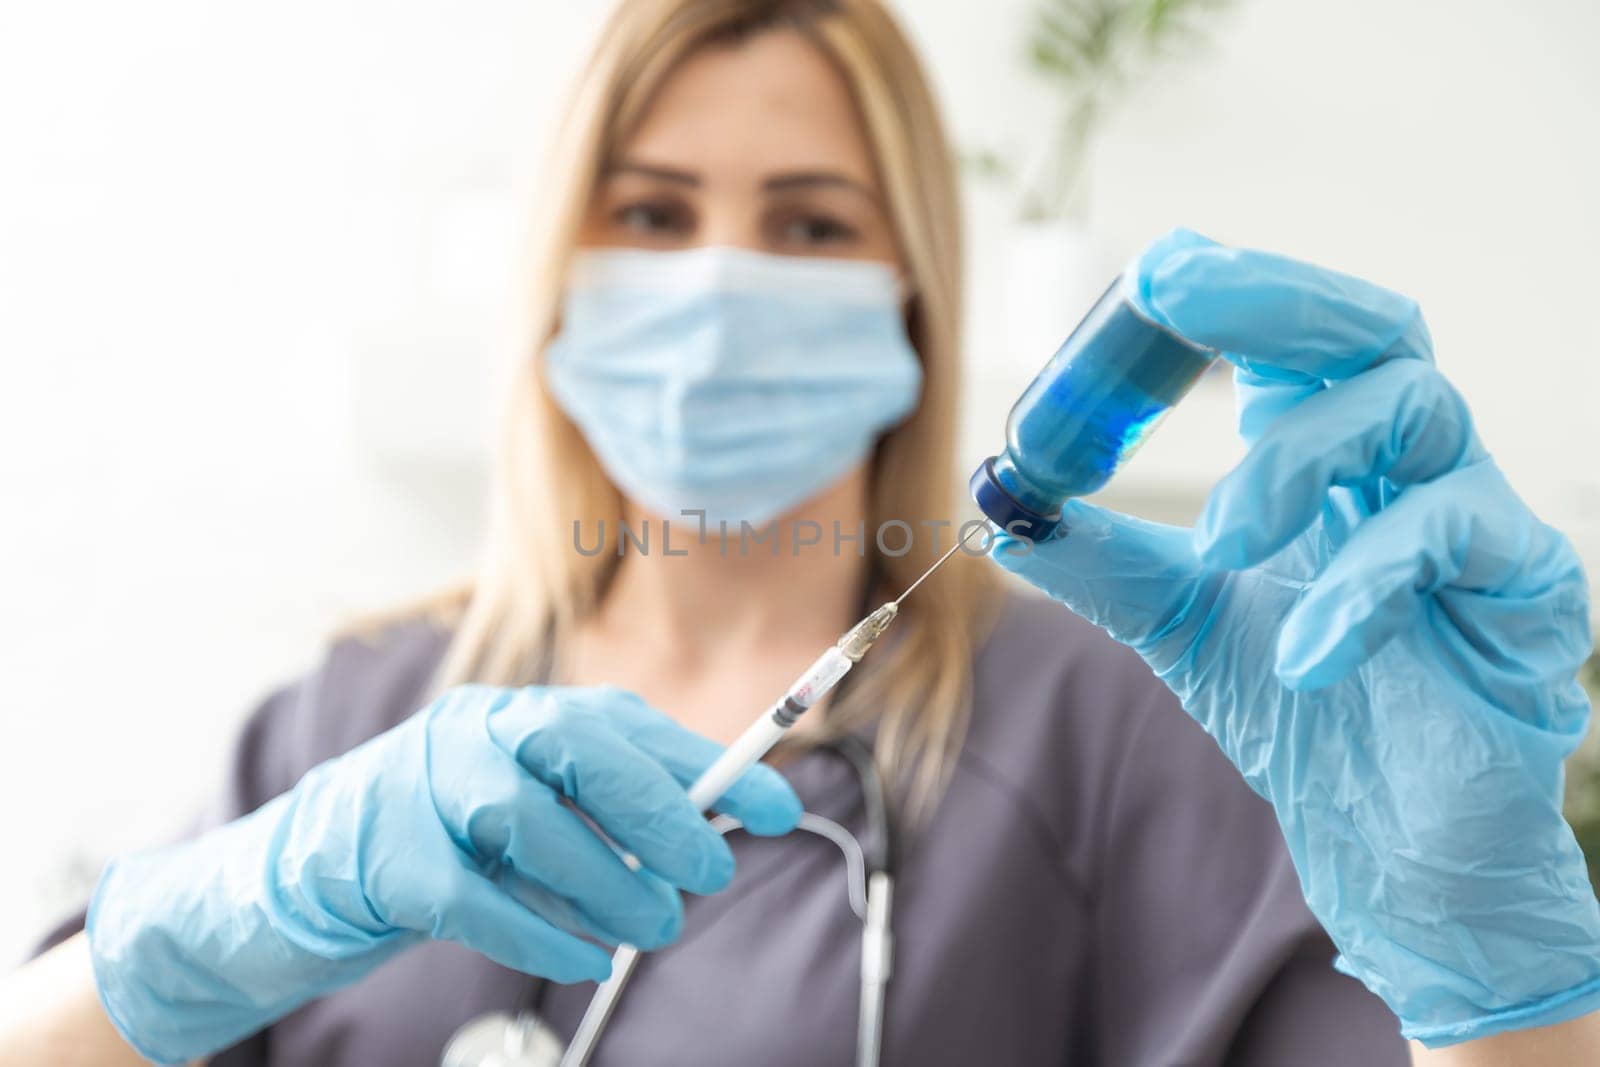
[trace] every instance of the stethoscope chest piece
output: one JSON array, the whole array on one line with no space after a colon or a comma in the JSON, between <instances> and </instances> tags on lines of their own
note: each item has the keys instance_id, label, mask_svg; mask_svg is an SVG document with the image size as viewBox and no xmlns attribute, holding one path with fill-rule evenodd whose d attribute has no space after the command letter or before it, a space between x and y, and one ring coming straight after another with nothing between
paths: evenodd
<instances>
[{"instance_id":1,"label":"stethoscope chest piece","mask_svg":"<svg viewBox=\"0 0 1600 1067\"><path fill-rule=\"evenodd\" d=\"M454 1034L441 1059L441 1067L555 1067L562 1061L564 1043L536 1017L525 1013L516 1015L498 1012L471 1020Z\"/></svg>"}]
</instances>

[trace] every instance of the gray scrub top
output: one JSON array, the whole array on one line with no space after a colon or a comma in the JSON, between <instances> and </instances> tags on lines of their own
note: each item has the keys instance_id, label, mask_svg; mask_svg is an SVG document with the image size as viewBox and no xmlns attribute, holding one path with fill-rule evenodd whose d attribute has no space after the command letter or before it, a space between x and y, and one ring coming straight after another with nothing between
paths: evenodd
<instances>
[{"instance_id":1,"label":"gray scrub top","mask_svg":"<svg viewBox=\"0 0 1600 1067\"><path fill-rule=\"evenodd\" d=\"M1138 658L1055 603L1014 595L977 661L972 725L946 794L931 820L903 848L894 908L895 964L888 995L883 1063L893 1065L1064 1064L1124 1067L1403 1065L1410 1062L1395 1020L1378 999L1331 967L1333 948L1305 907L1272 813ZM688 899L682 940L643 959L594 1057L595 1065L847 1065L854 1061L861 927L846 901L842 862L834 845L808 834L766 841L734 833L737 879L722 895ZM311 1003L211 1062L222 1067L301 1064L358 1067L435 1065L453 1030L480 1013L515 1010L536 984L452 944L432 942L400 955L353 986ZM420 706L448 635L423 623L407 623L371 639L341 641L312 675L272 696L249 721L238 744L221 818L238 817L292 786L308 769L401 721ZM841 755L817 750L782 768L808 807L866 836L859 780ZM595 986L542 987L539 1013L569 1037Z\"/></svg>"}]
</instances>

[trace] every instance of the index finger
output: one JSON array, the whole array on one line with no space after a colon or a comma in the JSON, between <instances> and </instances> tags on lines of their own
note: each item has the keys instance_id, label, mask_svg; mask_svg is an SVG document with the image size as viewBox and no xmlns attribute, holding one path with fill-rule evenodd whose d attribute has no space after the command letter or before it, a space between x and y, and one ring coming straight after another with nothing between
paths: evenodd
<instances>
[{"instance_id":1,"label":"index finger","mask_svg":"<svg viewBox=\"0 0 1600 1067\"><path fill-rule=\"evenodd\" d=\"M733 857L726 843L689 801L683 786L661 765L621 735L587 700L583 689L565 690L566 699L557 699L551 690L524 689L511 701L491 712L486 723L490 738L536 780L573 803L613 841L642 862L645 867L674 886L703 895L726 887L733 874Z\"/></svg>"},{"instance_id":2,"label":"index finger","mask_svg":"<svg viewBox=\"0 0 1600 1067\"><path fill-rule=\"evenodd\" d=\"M725 747L682 727L631 694L620 694L608 703L611 725L653 758L684 786L690 786L725 752ZM761 836L780 836L794 830L803 812L802 804L787 781L775 769L759 763L743 773L714 803L711 810L738 818L748 832Z\"/></svg>"},{"instance_id":3,"label":"index finger","mask_svg":"<svg viewBox=\"0 0 1600 1067\"><path fill-rule=\"evenodd\" d=\"M1416 301L1364 280L1268 252L1226 247L1189 230L1175 230L1147 247L1124 276L1134 301L1152 318L1194 342L1223 351L1224 356L1262 381L1294 384L1348 378L1380 362L1398 358L1432 360L1431 340Z\"/></svg>"}]
</instances>

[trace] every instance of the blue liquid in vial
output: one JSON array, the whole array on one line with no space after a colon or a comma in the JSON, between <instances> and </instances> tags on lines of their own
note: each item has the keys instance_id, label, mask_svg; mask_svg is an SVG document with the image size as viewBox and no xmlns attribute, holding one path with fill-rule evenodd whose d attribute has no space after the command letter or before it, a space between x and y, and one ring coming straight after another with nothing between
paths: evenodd
<instances>
[{"instance_id":1,"label":"blue liquid in vial","mask_svg":"<svg viewBox=\"0 0 1600 1067\"><path fill-rule=\"evenodd\" d=\"M973 475L971 489L982 510L1001 527L1037 540L1053 535L1062 502L1100 489L1214 362L1217 352L1192 343L1144 317L1124 299L1115 280L1020 397L1008 417L1006 451L984 462Z\"/></svg>"}]
</instances>

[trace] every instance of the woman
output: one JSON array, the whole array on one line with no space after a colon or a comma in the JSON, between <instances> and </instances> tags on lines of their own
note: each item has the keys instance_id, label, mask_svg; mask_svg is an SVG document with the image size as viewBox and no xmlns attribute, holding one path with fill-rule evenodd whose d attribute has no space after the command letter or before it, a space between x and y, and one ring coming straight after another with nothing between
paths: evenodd
<instances>
[{"instance_id":1,"label":"woman","mask_svg":"<svg viewBox=\"0 0 1600 1067\"><path fill-rule=\"evenodd\" d=\"M807 835L719 838L688 804L682 787L867 606L901 591L950 541L949 520L960 288L954 172L925 81L900 33L872 0L634 0L615 15L574 99L534 317L538 343L515 386L486 561L470 592L431 613L334 646L321 670L267 702L238 746L226 823L188 843L115 860L97 888L88 927L15 976L7 1003L28 1005L0 1031L4 1062L111 1064L210 1056L213 1063L434 1064L456 1029L486 1012L529 1010L567 1039L609 964L594 942L651 948L599 1044L598 1063L852 1063L858 1006L860 924L847 907L834 846ZM1202 567L1164 531L1078 508L1055 547L1011 545L998 558L1131 646L1047 602L1003 593L980 561L956 560L908 599L902 620L776 763L745 777L720 803L754 834L784 835L806 807L867 837L863 784L828 743L868 737L895 799L899 885L883 1054L888 1063L1325 1064L1406 1062L1408 1052L1385 1003L1339 972L1319 919L1339 936L1342 960L1425 1037L1440 1017L1456 1027L1426 1063L1565 1062L1598 1045L1581 980L1531 993L1533 1009L1460 1024L1505 987L1487 965L1470 995L1422 979L1369 947L1358 893L1323 894L1332 816L1284 785L1273 738L1236 728L1239 707L1278 707L1287 698L1247 663L1212 661L1214 632L1247 650L1284 617L1247 582L1253 567L1304 529L1286 519L1252 542L1226 506L1206 529L1236 579ZM1181 234L1137 268L1156 318L1237 352L1255 344L1181 298L1222 288L1183 280L1213 252ZM1245 381L1282 411L1311 392L1291 370ZM1529 836L1559 840L1538 803L1503 794ZM1575 919L1549 937L1581 946L1586 913L1561 886ZM1441 851L1485 826L1452 827L1448 811L1433 821ZM1287 485L1354 483L1352 471L1295 472ZM1434 918L1472 928L1433 882ZM1333 866L1393 887L1404 878L1340 859ZM1366 789L1336 810L1387 815ZM591 824L640 860L637 874L622 865ZM1371 375L1318 366L1317 380Z\"/></svg>"}]
</instances>

